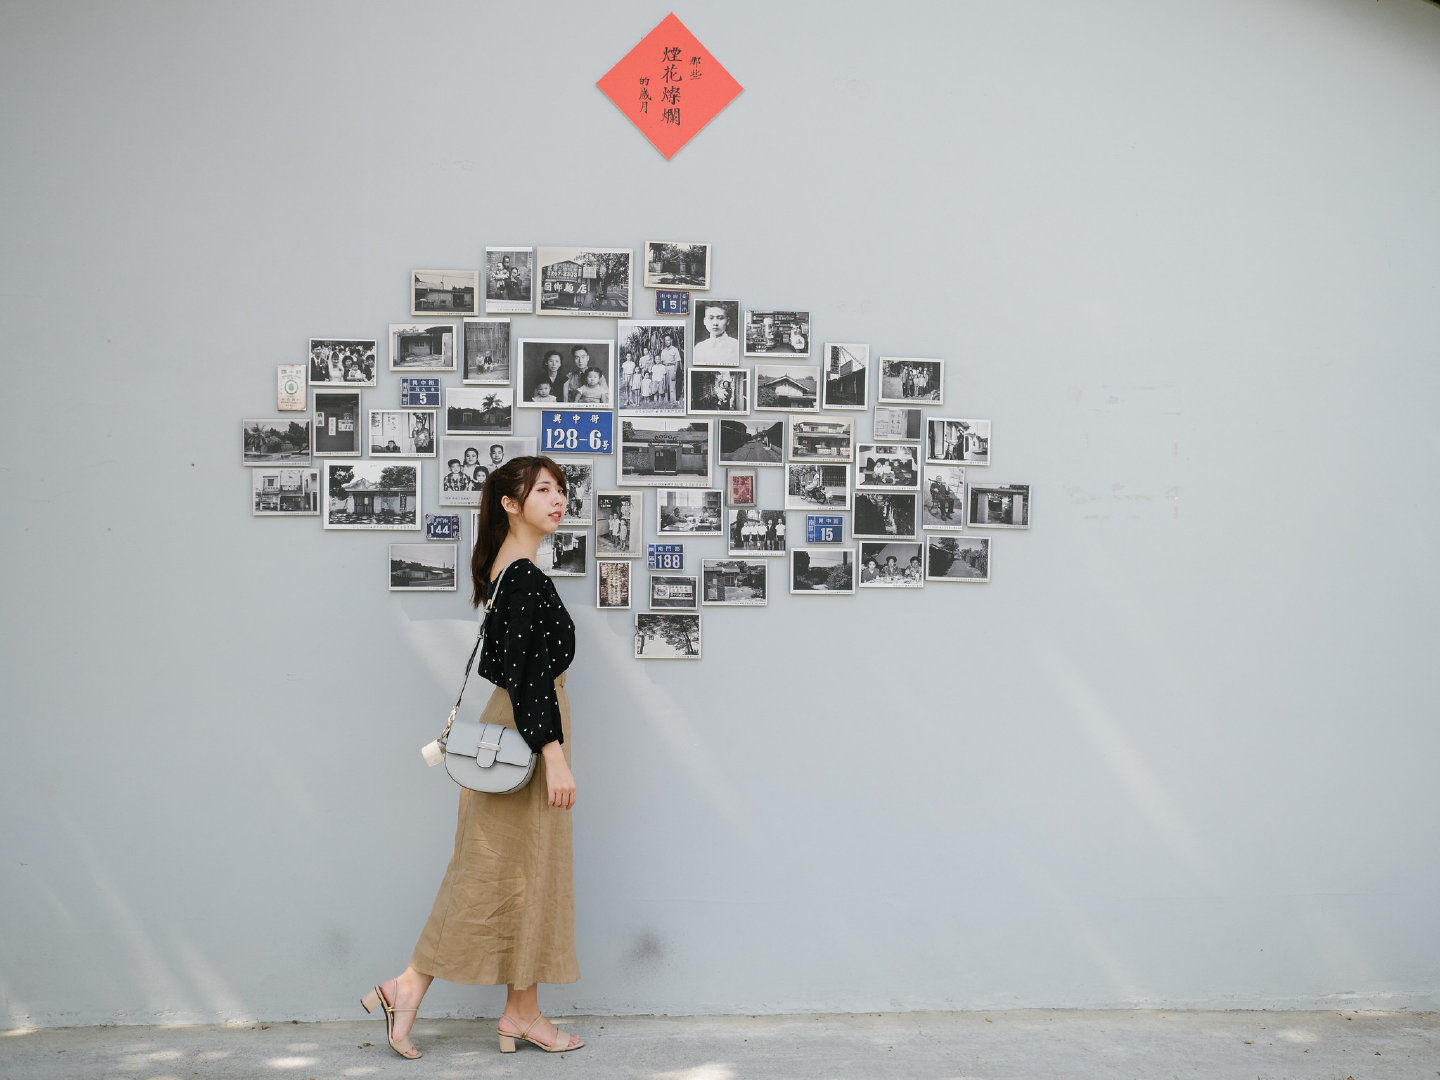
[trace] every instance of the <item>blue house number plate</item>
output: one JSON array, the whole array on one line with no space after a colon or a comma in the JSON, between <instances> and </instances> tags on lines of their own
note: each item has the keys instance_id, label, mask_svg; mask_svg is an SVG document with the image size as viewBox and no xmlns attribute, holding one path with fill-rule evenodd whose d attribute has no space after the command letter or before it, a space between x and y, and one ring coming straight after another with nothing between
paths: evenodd
<instances>
[{"instance_id":1,"label":"blue house number plate","mask_svg":"<svg viewBox=\"0 0 1440 1080\"><path fill-rule=\"evenodd\" d=\"M441 403L440 379L436 377L402 377L400 396L402 408L422 408L439 407Z\"/></svg>"},{"instance_id":2,"label":"blue house number plate","mask_svg":"<svg viewBox=\"0 0 1440 1080\"><path fill-rule=\"evenodd\" d=\"M843 518L835 515L807 515L806 523L806 542L810 544L838 544L842 542Z\"/></svg>"},{"instance_id":3,"label":"blue house number plate","mask_svg":"<svg viewBox=\"0 0 1440 1080\"><path fill-rule=\"evenodd\" d=\"M656 315L688 315L690 311L690 296L688 291L660 289L656 291Z\"/></svg>"},{"instance_id":4,"label":"blue house number plate","mask_svg":"<svg viewBox=\"0 0 1440 1080\"><path fill-rule=\"evenodd\" d=\"M545 411L542 415L541 454L561 453L613 454L613 412L557 412Z\"/></svg>"},{"instance_id":5,"label":"blue house number plate","mask_svg":"<svg viewBox=\"0 0 1440 1080\"><path fill-rule=\"evenodd\" d=\"M661 570L683 570L683 544L648 544L648 569L652 571Z\"/></svg>"},{"instance_id":6,"label":"blue house number plate","mask_svg":"<svg viewBox=\"0 0 1440 1080\"><path fill-rule=\"evenodd\" d=\"M426 540L458 540L460 536L460 520L459 515L447 514L432 514L426 513L424 517Z\"/></svg>"}]
</instances>

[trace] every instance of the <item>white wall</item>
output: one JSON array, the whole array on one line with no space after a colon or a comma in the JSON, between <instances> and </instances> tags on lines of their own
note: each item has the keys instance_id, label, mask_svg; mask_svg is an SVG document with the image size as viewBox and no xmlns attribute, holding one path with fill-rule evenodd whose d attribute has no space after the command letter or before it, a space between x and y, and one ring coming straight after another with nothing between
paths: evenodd
<instances>
[{"instance_id":1,"label":"white wall","mask_svg":"<svg viewBox=\"0 0 1440 1080\"><path fill-rule=\"evenodd\" d=\"M0 15L7 409L1 470L6 716L0 764L0 1020L26 1024L350 1017L365 986L405 964L450 852L456 791L415 753L444 719L471 623L460 595L391 596L383 585L385 534L323 533L316 521L252 520L237 421L274 411L274 365L301 361L308 335L376 336L405 318L409 269L477 265L485 243L712 240L719 293L813 309L816 337L950 359L945 413L994 419L994 480L1034 485L1034 530L995 536L993 583L829 599L776 596L767 610L709 612L701 664L632 662L628 617L593 609L593 578L559 585L583 638L575 669L577 936L583 981L545 992L554 1011L766 1011L1054 1006L1436 1007L1440 1002L1440 785L1436 785L1436 444L1440 9L1419 0L1222 0L1205 3L706 4L678 12L748 89L692 144L667 164L592 85L667 9L623 0L607 4L8 4ZM441 986L426 1012L496 1015L500 991ZM388 373L365 407L395 401Z\"/></svg>"}]
</instances>

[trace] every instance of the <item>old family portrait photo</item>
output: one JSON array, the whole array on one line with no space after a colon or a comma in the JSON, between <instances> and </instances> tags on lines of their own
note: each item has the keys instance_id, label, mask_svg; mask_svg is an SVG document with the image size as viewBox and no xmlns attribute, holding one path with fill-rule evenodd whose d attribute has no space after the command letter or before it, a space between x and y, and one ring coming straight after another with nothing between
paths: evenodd
<instances>
[{"instance_id":1,"label":"old family portrait photo","mask_svg":"<svg viewBox=\"0 0 1440 1080\"><path fill-rule=\"evenodd\" d=\"M749 384L750 372L746 369L712 369L693 367L689 373L689 412L693 414L708 415L746 414L750 412Z\"/></svg>"},{"instance_id":2,"label":"old family portrait photo","mask_svg":"<svg viewBox=\"0 0 1440 1080\"><path fill-rule=\"evenodd\" d=\"M533 289L534 271L533 250L528 247L502 247L490 246L485 249L485 309L487 313L531 313L533 309Z\"/></svg>"},{"instance_id":3,"label":"old family portrait photo","mask_svg":"<svg viewBox=\"0 0 1440 1080\"><path fill-rule=\"evenodd\" d=\"M534 437L447 436L441 440L440 456L442 469L439 505L479 506L483 486L490 473L513 457L536 454L536 441Z\"/></svg>"},{"instance_id":4,"label":"old family portrait photo","mask_svg":"<svg viewBox=\"0 0 1440 1080\"><path fill-rule=\"evenodd\" d=\"M309 384L313 385L338 384L372 387L376 385L377 355L377 340L371 339L311 338L310 345Z\"/></svg>"},{"instance_id":5,"label":"old family portrait photo","mask_svg":"<svg viewBox=\"0 0 1440 1080\"><path fill-rule=\"evenodd\" d=\"M639 557L642 553L643 530L640 517L644 491L601 491L596 494L595 526L596 538L596 554L600 557Z\"/></svg>"},{"instance_id":6,"label":"old family portrait photo","mask_svg":"<svg viewBox=\"0 0 1440 1080\"><path fill-rule=\"evenodd\" d=\"M751 508L733 508L726 511L726 534L728 538L728 555L782 556L785 552L787 531L786 514L784 510L762 510Z\"/></svg>"},{"instance_id":7,"label":"old family portrait photo","mask_svg":"<svg viewBox=\"0 0 1440 1080\"><path fill-rule=\"evenodd\" d=\"M685 361L687 324L682 319L654 319L650 320L618 320L620 372L616 404L620 413L635 415L684 415L686 411L686 380Z\"/></svg>"},{"instance_id":8,"label":"old family portrait photo","mask_svg":"<svg viewBox=\"0 0 1440 1080\"><path fill-rule=\"evenodd\" d=\"M613 342L602 339L572 339L554 340L521 338L519 342L520 388L519 408L547 408L559 403L569 403L597 409L613 409Z\"/></svg>"},{"instance_id":9,"label":"old family portrait photo","mask_svg":"<svg viewBox=\"0 0 1440 1080\"><path fill-rule=\"evenodd\" d=\"M944 360L934 359L881 357L879 402L904 404L911 403L943 404Z\"/></svg>"},{"instance_id":10,"label":"old family portrait photo","mask_svg":"<svg viewBox=\"0 0 1440 1080\"><path fill-rule=\"evenodd\" d=\"M922 588L924 583L922 545L918 543L865 542L860 544L860 588Z\"/></svg>"},{"instance_id":11,"label":"old family portrait photo","mask_svg":"<svg viewBox=\"0 0 1440 1080\"><path fill-rule=\"evenodd\" d=\"M696 301L693 312L694 328L694 346L692 350L692 363L697 367L737 367L740 362L740 343L736 336L740 309L739 300L706 299Z\"/></svg>"},{"instance_id":12,"label":"old family portrait photo","mask_svg":"<svg viewBox=\"0 0 1440 1080\"><path fill-rule=\"evenodd\" d=\"M462 319L462 350L463 354L462 381L467 384L504 386L509 387L511 382L511 321L507 318L484 318Z\"/></svg>"}]
</instances>

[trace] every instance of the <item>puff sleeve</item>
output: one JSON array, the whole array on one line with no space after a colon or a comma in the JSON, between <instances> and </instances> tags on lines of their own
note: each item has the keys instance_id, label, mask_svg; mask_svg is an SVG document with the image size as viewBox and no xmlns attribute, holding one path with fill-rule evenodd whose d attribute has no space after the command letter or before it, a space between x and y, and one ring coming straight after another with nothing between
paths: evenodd
<instances>
[{"instance_id":1,"label":"puff sleeve","mask_svg":"<svg viewBox=\"0 0 1440 1080\"><path fill-rule=\"evenodd\" d=\"M563 742L561 717L554 681L569 666L574 654L574 627L549 578L529 563L517 588L508 592L502 657L503 683L509 695L517 729L529 747L537 753L551 741Z\"/></svg>"}]
</instances>

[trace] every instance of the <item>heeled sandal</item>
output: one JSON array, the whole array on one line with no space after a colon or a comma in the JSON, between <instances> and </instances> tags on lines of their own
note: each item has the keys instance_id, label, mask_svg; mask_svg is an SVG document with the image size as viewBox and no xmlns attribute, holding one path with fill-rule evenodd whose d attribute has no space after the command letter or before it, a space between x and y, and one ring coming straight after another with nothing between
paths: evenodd
<instances>
[{"instance_id":1,"label":"heeled sandal","mask_svg":"<svg viewBox=\"0 0 1440 1080\"><path fill-rule=\"evenodd\" d=\"M393 1035L396 1013L418 1013L418 1008L414 1009L396 1010L384 994L378 983L360 1002L368 1014L378 1007L383 1007L387 1030L387 1040L391 1048L399 1055L408 1060L418 1059L423 1055L407 1036L397 1041ZM398 998L398 980L396 980L396 993Z\"/></svg>"},{"instance_id":2,"label":"heeled sandal","mask_svg":"<svg viewBox=\"0 0 1440 1080\"><path fill-rule=\"evenodd\" d=\"M511 1053L516 1051L516 1038L528 1042L548 1052L564 1052L582 1047L584 1043L582 1039L571 1045L570 1040L578 1037L557 1028L556 1040L548 1045L535 1038L528 1035L528 1031L543 1017L543 1013L536 1017L518 1033L508 1033L500 1029L497 1020L497 1030L501 1053ZM502 1013L502 1021L509 1015ZM562 1040L566 1045L559 1045Z\"/></svg>"}]
</instances>

